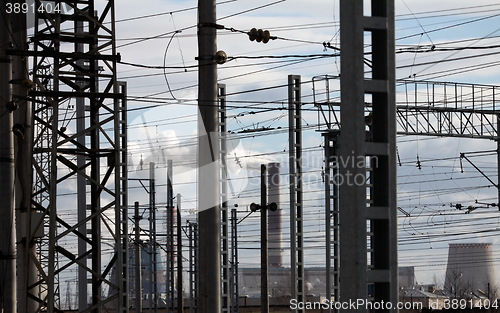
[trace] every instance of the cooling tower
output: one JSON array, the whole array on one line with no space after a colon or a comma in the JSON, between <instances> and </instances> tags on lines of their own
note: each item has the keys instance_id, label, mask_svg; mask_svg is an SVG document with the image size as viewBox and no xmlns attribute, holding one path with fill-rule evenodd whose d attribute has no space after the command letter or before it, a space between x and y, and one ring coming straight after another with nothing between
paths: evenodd
<instances>
[{"instance_id":1,"label":"cooling tower","mask_svg":"<svg viewBox=\"0 0 500 313\"><path fill-rule=\"evenodd\" d=\"M492 254L492 243L463 243L461 244L449 244L448 260L446 272L444 288L449 294L452 297L462 298L479 289L485 292L492 291L497 284L494 265Z\"/></svg>"},{"instance_id":2,"label":"cooling tower","mask_svg":"<svg viewBox=\"0 0 500 313\"><path fill-rule=\"evenodd\" d=\"M275 212L268 210L268 258L270 267L283 267L283 260L282 253L283 249L282 242L282 220L281 215L282 209L280 205L280 163L268 163L268 203L276 202L278 208Z\"/></svg>"}]
</instances>

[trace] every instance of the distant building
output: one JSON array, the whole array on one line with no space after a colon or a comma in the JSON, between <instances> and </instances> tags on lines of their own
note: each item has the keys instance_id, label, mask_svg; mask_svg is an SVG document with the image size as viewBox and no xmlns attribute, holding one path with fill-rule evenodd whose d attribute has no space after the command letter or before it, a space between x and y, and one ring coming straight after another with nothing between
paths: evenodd
<instances>
[{"instance_id":1,"label":"distant building","mask_svg":"<svg viewBox=\"0 0 500 313\"><path fill-rule=\"evenodd\" d=\"M444 308L445 302L449 298L445 296L416 289L409 289L403 288L399 290L399 301L406 304L411 303L416 309L416 306L421 305L420 309L425 310L441 310Z\"/></svg>"},{"instance_id":2,"label":"distant building","mask_svg":"<svg viewBox=\"0 0 500 313\"><path fill-rule=\"evenodd\" d=\"M291 296L290 277L290 268L277 268L269 267L269 296L274 297ZM304 268L304 287L307 295L314 296L326 296L326 269L323 267ZM255 297L260 297L260 282L261 268L240 268L239 271L240 296ZM417 285L415 278L415 272L414 267L399 267L399 289L415 289ZM333 273L332 280L333 282Z\"/></svg>"},{"instance_id":3,"label":"distant building","mask_svg":"<svg viewBox=\"0 0 500 313\"><path fill-rule=\"evenodd\" d=\"M241 297L257 298L261 296L261 282L260 280L261 268L239 268L239 292ZM268 288L270 297L287 297L291 296L291 287L290 268L269 268L269 286ZM306 296L326 296L326 272L325 268L304 268L304 285L306 293Z\"/></svg>"},{"instance_id":4,"label":"distant building","mask_svg":"<svg viewBox=\"0 0 500 313\"><path fill-rule=\"evenodd\" d=\"M415 274L415 269L412 265L407 267L400 267L398 268L398 272L399 288L411 288L416 285Z\"/></svg>"}]
</instances>

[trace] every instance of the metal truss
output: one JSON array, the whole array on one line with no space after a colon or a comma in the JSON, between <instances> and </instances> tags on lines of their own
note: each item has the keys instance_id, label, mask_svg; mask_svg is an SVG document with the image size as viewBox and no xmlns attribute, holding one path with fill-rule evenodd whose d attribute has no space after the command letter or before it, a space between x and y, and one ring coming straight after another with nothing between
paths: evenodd
<instances>
[{"instance_id":1,"label":"metal truss","mask_svg":"<svg viewBox=\"0 0 500 313\"><path fill-rule=\"evenodd\" d=\"M449 82L420 81L406 80L397 80L397 99L396 112L397 134L472 138L477 138L497 140L499 107L496 103L500 97L500 86ZM319 130L327 131L339 128L340 122L339 115L340 97L338 89L331 90L327 87L336 84L340 77L326 76L315 79L316 87L314 91L315 97L315 105L318 110ZM372 109L372 103L366 103L365 111L368 116ZM318 83L324 80L326 88L319 88Z\"/></svg>"},{"instance_id":2,"label":"metal truss","mask_svg":"<svg viewBox=\"0 0 500 313\"><path fill-rule=\"evenodd\" d=\"M416 135L473 138L495 140L499 143L498 130L500 113L497 104L499 86L447 82L398 80L397 84L395 116L397 134L404 135ZM339 116L341 116L341 103L339 89L329 88L337 82L339 77L326 76L315 78L315 104L318 109L318 115L319 129L324 131L327 138L342 128ZM376 105L373 98L365 98L363 112L366 125L362 137L371 142L376 134L373 127ZM371 260L375 261L376 243L372 236L377 228L386 228L382 225L377 226L372 222L367 230L370 235L367 242L368 249L371 253ZM376 188L376 178L372 168L368 170L373 180L369 182L368 194L375 196L380 193ZM326 182L327 208L331 207L331 200L336 198L328 181ZM375 201L369 200L370 205L376 208L370 215L374 216L376 221L380 220L379 213L387 214L381 208L373 205ZM328 143L329 139L325 140L325 150L332 150L332 143ZM327 242L332 240L331 235L331 230L327 228ZM327 227L332 221L332 215L326 215ZM325 87L320 87L318 82L325 80ZM327 254L333 248L327 245ZM328 160L331 152L325 151ZM374 268L369 263L368 268ZM329 173L325 173L326 180ZM328 166L329 160L326 167L330 171Z\"/></svg>"},{"instance_id":3,"label":"metal truss","mask_svg":"<svg viewBox=\"0 0 500 313\"><path fill-rule=\"evenodd\" d=\"M495 104L499 96L499 86L445 82L411 81L402 80L397 82L400 88L404 88L404 92L399 93L397 111L398 134L477 138L497 140L499 107Z\"/></svg>"},{"instance_id":4,"label":"metal truss","mask_svg":"<svg viewBox=\"0 0 500 313\"><path fill-rule=\"evenodd\" d=\"M397 134L404 135L417 135L487 139L497 141L497 151L500 151L498 136L499 118L500 112L496 102L499 97L498 92L499 86L448 82L397 80L396 107L396 118ZM337 198L334 187L330 182L329 175L334 175L330 159L335 153L336 137L341 128L340 118L340 97L339 90L329 87L338 83L339 77L325 76L315 78L314 96L315 105L318 109L318 119L319 129L325 132L325 178L326 208L331 208L326 216L327 256L327 268L333 275L333 283L327 285L327 297L334 294L330 290L338 293L335 274L337 269L334 265L337 260L335 243L336 229L338 225L338 218L335 214L334 204ZM367 140L371 140L373 133L370 129L373 122L373 103L367 102L364 109L365 119L368 129L365 133ZM324 80L324 87L318 84ZM327 274L327 280L331 276Z\"/></svg>"},{"instance_id":5,"label":"metal truss","mask_svg":"<svg viewBox=\"0 0 500 313\"><path fill-rule=\"evenodd\" d=\"M372 8L372 16L362 16L362 1L341 1L341 29L348 29L342 39L342 53L348 61L342 63L342 78L330 76L313 78L314 99L318 112L319 130L325 132L326 169L325 176L326 208L331 210L332 203L337 198L330 182L332 149L339 142L336 157L345 158L362 155L366 157L366 169L348 168L339 174L365 175L370 178L364 186L348 188L340 184L339 195L340 280L338 292L342 301L354 298L369 298L378 302L397 300L396 286L397 268L395 202L395 145L394 134L493 139L498 142L499 112L496 103L498 86L444 82L413 81L407 80L394 81L393 73L387 70L393 68L393 60L388 57L393 45L392 30L386 25L392 18L393 1L382 1ZM363 63L367 57L363 52L363 33L372 40L371 78L364 77ZM326 211L327 257L333 255L331 222L335 226L331 213ZM339 139L330 138L340 130ZM328 284L326 293L336 286ZM342 27L344 20L350 27ZM320 85L320 81L325 81L325 88ZM351 262L358 259L358 266Z\"/></svg>"},{"instance_id":6,"label":"metal truss","mask_svg":"<svg viewBox=\"0 0 500 313\"><path fill-rule=\"evenodd\" d=\"M338 84L340 83L340 76L326 75L321 76L316 76L312 78L313 90L313 99L314 105L317 109L318 131L329 131L340 127L339 107L340 105L340 92ZM336 84L337 85L334 90L331 86ZM321 84L322 81L324 84L324 88Z\"/></svg>"},{"instance_id":7,"label":"metal truss","mask_svg":"<svg viewBox=\"0 0 500 313\"><path fill-rule=\"evenodd\" d=\"M33 81L36 87L29 93L33 101L33 159L34 185L32 204L35 210L43 215L41 222L31 221L35 229L43 227L43 236L39 238L33 234L28 237L29 242L38 242L41 248L38 255L31 255L26 269L35 266L37 275L27 291L27 297L34 300L37 306L36 312L61 312L59 281L73 279L76 272L85 272L85 288L90 290L90 300L87 307L80 307L79 312L100 312L112 309L116 312L128 312L127 221L127 180L126 85L116 81L116 64L119 59L115 49L114 0L107 1L97 17L94 0L56 1L62 8L68 8L67 12L35 11L35 29L31 41L33 51L12 51L13 54L33 56ZM77 203L76 181L83 177L85 184L86 215L75 219ZM35 7L47 6L47 1L35 0ZM83 106L82 115L75 118L77 106ZM110 248L103 249L104 238L109 239ZM83 253L77 249L79 242L87 247ZM111 277L111 269L115 267L115 278ZM77 127L77 123L83 121L84 128Z\"/></svg>"}]
</instances>

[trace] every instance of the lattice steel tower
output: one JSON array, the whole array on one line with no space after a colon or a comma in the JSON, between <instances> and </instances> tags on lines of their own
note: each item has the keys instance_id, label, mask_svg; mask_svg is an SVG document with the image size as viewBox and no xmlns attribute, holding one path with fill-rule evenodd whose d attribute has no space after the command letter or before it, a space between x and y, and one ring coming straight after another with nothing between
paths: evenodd
<instances>
[{"instance_id":1,"label":"lattice steel tower","mask_svg":"<svg viewBox=\"0 0 500 313\"><path fill-rule=\"evenodd\" d=\"M32 198L33 209L44 217L39 220L27 216L34 229L43 227L43 235L40 239L33 231L29 233L27 241L39 243L40 250L26 262L27 269L35 267L36 277L29 279L35 281L19 299L35 299L37 311L61 312L59 282L74 277L78 271L80 300L78 312L102 312L114 308L118 308L115 312L128 312L127 283L127 164L126 105L125 84L117 82L116 65L119 58L115 46L114 0L106 1L98 14L93 0L63 1L45 1L35 0L35 7L46 6L45 12L36 12L34 33L30 40L33 49L28 51L14 51L14 53L32 56L32 79L35 87L29 92L33 102L33 176L34 186ZM110 277L112 267L117 268L115 277ZM104 250L103 242L110 245Z\"/></svg>"}]
</instances>

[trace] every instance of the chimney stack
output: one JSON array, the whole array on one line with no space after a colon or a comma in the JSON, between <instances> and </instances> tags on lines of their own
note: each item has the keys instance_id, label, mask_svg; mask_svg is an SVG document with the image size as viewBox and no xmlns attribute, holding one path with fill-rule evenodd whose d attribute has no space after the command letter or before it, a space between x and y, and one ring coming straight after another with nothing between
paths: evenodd
<instances>
[{"instance_id":1,"label":"chimney stack","mask_svg":"<svg viewBox=\"0 0 500 313\"><path fill-rule=\"evenodd\" d=\"M268 203L276 202L278 208L275 212L268 210L268 245L269 251L268 255L269 265L272 268L279 268L283 267L283 259L282 252L283 254L282 231L282 220L281 215L282 209L280 203L280 163L268 163Z\"/></svg>"}]
</instances>

